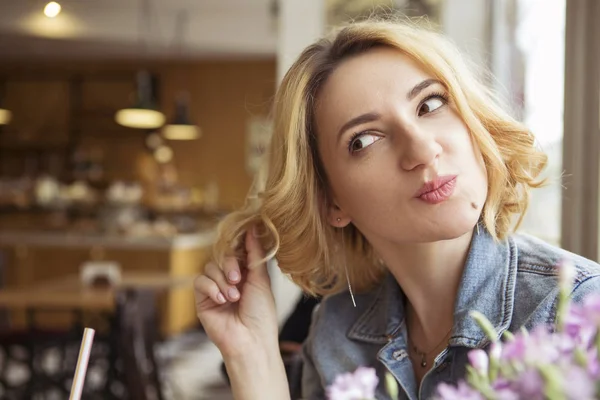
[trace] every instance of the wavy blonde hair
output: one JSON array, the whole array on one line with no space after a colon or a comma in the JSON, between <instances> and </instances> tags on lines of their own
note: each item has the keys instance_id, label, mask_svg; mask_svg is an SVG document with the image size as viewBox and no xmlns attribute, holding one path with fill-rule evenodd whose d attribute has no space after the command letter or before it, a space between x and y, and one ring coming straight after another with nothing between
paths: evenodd
<instances>
[{"instance_id":1,"label":"wavy blonde hair","mask_svg":"<svg viewBox=\"0 0 600 400\"><path fill-rule=\"evenodd\" d=\"M540 186L543 182L537 178L547 163L547 156L536 148L533 135L524 125L513 118L501 107L497 98L465 62L455 47L440 34L417 23L369 20L345 26L305 49L286 74L275 96L273 136L268 155L266 173L257 177L244 206L226 217L220 224L214 251L215 261L220 264L227 255L243 256L243 235L253 225L258 225L262 243L270 257L276 256L280 269L307 293L323 295L341 290L346 284L346 272L355 291L365 291L377 284L382 276L384 268L377 260L370 245L361 233L352 225L342 229L332 227L326 220L329 201L327 179L320 161L316 144L314 114L315 103L321 87L338 65L348 58L382 46L395 49L415 61L423 70L442 82L449 94L451 102L468 128L474 141L481 151L487 169L488 181L488 196L480 218L496 241L509 235L515 216L519 216L516 226L520 223L529 203L529 188Z\"/></svg>"}]
</instances>

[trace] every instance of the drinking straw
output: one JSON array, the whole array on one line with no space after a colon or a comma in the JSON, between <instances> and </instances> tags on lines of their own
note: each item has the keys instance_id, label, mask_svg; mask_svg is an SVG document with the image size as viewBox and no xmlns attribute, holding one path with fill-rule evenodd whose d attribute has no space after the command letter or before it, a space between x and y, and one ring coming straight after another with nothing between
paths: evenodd
<instances>
[{"instance_id":1,"label":"drinking straw","mask_svg":"<svg viewBox=\"0 0 600 400\"><path fill-rule=\"evenodd\" d=\"M79 354L69 400L80 400L83 388L92 346L95 331L90 328L85 328Z\"/></svg>"}]
</instances>

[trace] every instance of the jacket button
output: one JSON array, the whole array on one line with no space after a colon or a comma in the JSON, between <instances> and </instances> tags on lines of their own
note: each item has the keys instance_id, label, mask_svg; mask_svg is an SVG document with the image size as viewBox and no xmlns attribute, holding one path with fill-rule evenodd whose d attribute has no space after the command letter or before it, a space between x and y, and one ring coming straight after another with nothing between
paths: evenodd
<instances>
[{"instance_id":1,"label":"jacket button","mask_svg":"<svg viewBox=\"0 0 600 400\"><path fill-rule=\"evenodd\" d=\"M392 353L392 357L397 361L399 361L407 357L408 356L407 352L403 349L399 349L401 350L397 350Z\"/></svg>"}]
</instances>

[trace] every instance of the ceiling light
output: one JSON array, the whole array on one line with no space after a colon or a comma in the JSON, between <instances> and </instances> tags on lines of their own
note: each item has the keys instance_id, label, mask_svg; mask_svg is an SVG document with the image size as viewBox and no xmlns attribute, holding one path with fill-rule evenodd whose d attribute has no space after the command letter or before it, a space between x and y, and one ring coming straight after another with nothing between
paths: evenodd
<instances>
[{"instance_id":1,"label":"ceiling light","mask_svg":"<svg viewBox=\"0 0 600 400\"><path fill-rule=\"evenodd\" d=\"M164 115L160 112L155 110L139 108L126 108L118 111L115 116L116 122L123 126L140 129L153 129L162 126L165 121Z\"/></svg>"},{"instance_id":2,"label":"ceiling light","mask_svg":"<svg viewBox=\"0 0 600 400\"><path fill-rule=\"evenodd\" d=\"M56 2L52 1L47 4L44 9L44 13L47 17L51 18L55 18L61 11L62 8L60 4Z\"/></svg>"},{"instance_id":3,"label":"ceiling light","mask_svg":"<svg viewBox=\"0 0 600 400\"><path fill-rule=\"evenodd\" d=\"M163 137L170 140L193 140L199 138L201 134L201 132L198 126L192 123L189 117L189 95L186 93L179 96L176 103L176 108L175 115L171 123L164 127L162 131Z\"/></svg>"},{"instance_id":4,"label":"ceiling light","mask_svg":"<svg viewBox=\"0 0 600 400\"><path fill-rule=\"evenodd\" d=\"M133 107L122 109L117 112L115 116L116 123L126 127L141 129L154 129L163 126L165 122L165 118L164 114L156 109L155 100L155 83L149 73L145 71L140 71L137 76L136 101Z\"/></svg>"},{"instance_id":5,"label":"ceiling light","mask_svg":"<svg viewBox=\"0 0 600 400\"><path fill-rule=\"evenodd\" d=\"M4 100L6 89L4 82L0 82L0 125L5 125L9 124L12 118L12 114L10 110L4 107L2 107Z\"/></svg>"},{"instance_id":6,"label":"ceiling light","mask_svg":"<svg viewBox=\"0 0 600 400\"><path fill-rule=\"evenodd\" d=\"M12 117L12 113L8 110L6 109L0 108L0 125L5 125L10 123Z\"/></svg>"}]
</instances>

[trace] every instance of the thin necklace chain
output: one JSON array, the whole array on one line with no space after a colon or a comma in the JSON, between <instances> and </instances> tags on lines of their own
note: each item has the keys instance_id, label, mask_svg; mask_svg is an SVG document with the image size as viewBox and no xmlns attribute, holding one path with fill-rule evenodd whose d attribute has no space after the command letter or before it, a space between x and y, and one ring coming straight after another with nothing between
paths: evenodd
<instances>
[{"instance_id":1,"label":"thin necklace chain","mask_svg":"<svg viewBox=\"0 0 600 400\"><path fill-rule=\"evenodd\" d=\"M421 358L421 362L420 364L422 368L426 368L428 364L426 359L428 355L432 353L434 351L447 339L453 328L453 325L446 333L438 344L430 350L426 352L421 351L415 344L411 342L411 346L414 352Z\"/></svg>"}]
</instances>

